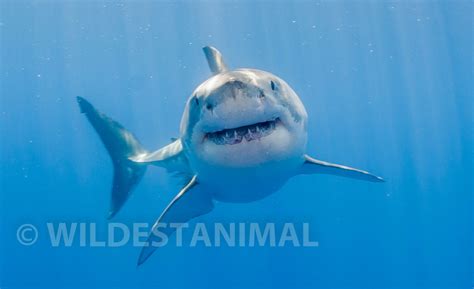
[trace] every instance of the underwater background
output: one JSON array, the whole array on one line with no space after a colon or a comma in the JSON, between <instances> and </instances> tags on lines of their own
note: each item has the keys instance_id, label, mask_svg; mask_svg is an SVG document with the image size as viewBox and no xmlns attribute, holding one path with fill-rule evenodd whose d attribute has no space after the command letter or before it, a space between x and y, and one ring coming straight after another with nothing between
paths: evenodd
<instances>
[{"instance_id":1,"label":"underwater background","mask_svg":"<svg viewBox=\"0 0 474 289\"><path fill-rule=\"evenodd\" d=\"M27 288L471 288L473 284L473 152L472 1L150 1L0 1L0 289ZM199 84L211 75L201 50L206 44L219 48L229 67L249 67L267 70L286 80L302 99L308 112L308 153L320 159L364 169L386 178L386 183L377 184L325 175L298 176L290 180L281 190L263 200L247 204L219 204L213 212L198 219L202 222L290 222L311 224L311 239L319 241L319 247L171 247L160 248L142 267L135 266L141 248L130 245L113 248L82 246L52 247L45 235L47 222L94 222L99 229L98 239L106 233L112 173L111 161L95 132L78 109L75 97L80 95L133 132L147 149L157 149L178 135L179 123L186 99ZM178 190L180 183L160 168L150 167L134 194L112 222L130 223L139 222L153 223ZM17 241L17 229L24 223L38 227L38 242L26 247Z\"/></svg>"}]
</instances>

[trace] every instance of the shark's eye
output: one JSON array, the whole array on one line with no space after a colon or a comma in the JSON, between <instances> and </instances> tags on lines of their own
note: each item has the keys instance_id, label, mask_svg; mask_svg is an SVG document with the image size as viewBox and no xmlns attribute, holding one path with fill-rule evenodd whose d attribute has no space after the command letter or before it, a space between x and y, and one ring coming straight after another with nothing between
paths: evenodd
<instances>
[{"instance_id":1,"label":"shark's eye","mask_svg":"<svg viewBox=\"0 0 474 289\"><path fill-rule=\"evenodd\" d=\"M206 107L208 110L213 110L214 106L211 104L207 104Z\"/></svg>"},{"instance_id":2,"label":"shark's eye","mask_svg":"<svg viewBox=\"0 0 474 289\"><path fill-rule=\"evenodd\" d=\"M276 85L272 80L271 82L271 88L272 90L276 90Z\"/></svg>"},{"instance_id":3,"label":"shark's eye","mask_svg":"<svg viewBox=\"0 0 474 289\"><path fill-rule=\"evenodd\" d=\"M265 98L265 94L263 90L261 90L259 96L259 98Z\"/></svg>"}]
</instances>

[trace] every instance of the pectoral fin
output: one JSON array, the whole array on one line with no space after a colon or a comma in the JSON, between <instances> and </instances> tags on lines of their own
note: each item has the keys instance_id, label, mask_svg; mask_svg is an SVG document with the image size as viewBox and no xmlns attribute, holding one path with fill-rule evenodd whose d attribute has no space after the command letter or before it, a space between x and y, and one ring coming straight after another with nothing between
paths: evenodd
<instances>
[{"instance_id":1,"label":"pectoral fin","mask_svg":"<svg viewBox=\"0 0 474 289\"><path fill-rule=\"evenodd\" d=\"M193 176L191 180L186 185L175 197L166 208L153 226L145 246L143 247L137 264L140 265L146 261L157 248L158 247L153 245L161 239L156 232L157 230L161 233L169 237L175 232L176 228L175 226L171 227L170 224L174 224L185 223L194 218L208 213L213 210L214 205L211 196L202 190L196 188L198 184L197 180L197 176Z\"/></svg>"},{"instance_id":2,"label":"pectoral fin","mask_svg":"<svg viewBox=\"0 0 474 289\"><path fill-rule=\"evenodd\" d=\"M369 172L345 166L318 160L311 157L307 155L304 155L305 161L301 169L300 174L328 174L357 179L366 181L375 182L385 182L382 178L369 173Z\"/></svg>"}]
</instances>

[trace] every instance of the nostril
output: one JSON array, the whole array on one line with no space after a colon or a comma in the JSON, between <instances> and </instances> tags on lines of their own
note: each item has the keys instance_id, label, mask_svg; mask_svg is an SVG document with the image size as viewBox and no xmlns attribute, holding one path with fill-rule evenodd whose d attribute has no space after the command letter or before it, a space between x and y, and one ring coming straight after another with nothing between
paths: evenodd
<instances>
[{"instance_id":1,"label":"nostril","mask_svg":"<svg viewBox=\"0 0 474 289\"><path fill-rule=\"evenodd\" d=\"M264 91L260 91L259 96L259 98L263 99L264 97L265 99L265 95Z\"/></svg>"}]
</instances>

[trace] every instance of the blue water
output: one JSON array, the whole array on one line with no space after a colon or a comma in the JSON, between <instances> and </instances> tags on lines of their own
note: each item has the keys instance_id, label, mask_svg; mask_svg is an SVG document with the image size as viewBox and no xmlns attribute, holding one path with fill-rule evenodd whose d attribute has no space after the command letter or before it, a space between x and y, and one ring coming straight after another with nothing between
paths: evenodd
<instances>
[{"instance_id":1,"label":"blue water","mask_svg":"<svg viewBox=\"0 0 474 289\"><path fill-rule=\"evenodd\" d=\"M473 287L473 204L472 51L472 1L415 1L262 2L246 1L166 2L133 1L121 3L90 1L0 1L0 155L0 288L459 288ZM205 44L218 47L231 67L252 67L267 70L285 79L296 90L309 112L309 153L321 159L366 169L387 179L383 185L324 175L302 176L291 179L281 191L261 201L248 204L219 204L213 212L199 219L203 222L309 222L312 239L319 241L319 247L242 247L180 248L171 246L159 249L141 268L135 267L140 248L129 245L117 248L63 247L53 248L47 239L46 222L95 222L102 237L106 228L112 165L97 136L78 108L74 97L80 94L135 133L146 148L155 149L177 136L181 114L187 97L210 73L201 50ZM114 222L153 222L180 187L163 169L152 167ZM22 246L15 235L19 226L26 223L38 227L39 239L33 246Z\"/></svg>"}]
</instances>

